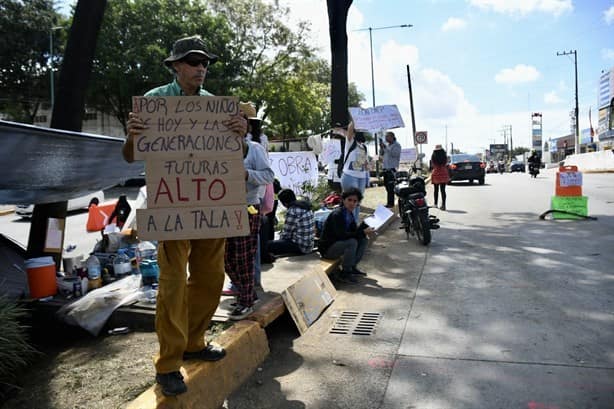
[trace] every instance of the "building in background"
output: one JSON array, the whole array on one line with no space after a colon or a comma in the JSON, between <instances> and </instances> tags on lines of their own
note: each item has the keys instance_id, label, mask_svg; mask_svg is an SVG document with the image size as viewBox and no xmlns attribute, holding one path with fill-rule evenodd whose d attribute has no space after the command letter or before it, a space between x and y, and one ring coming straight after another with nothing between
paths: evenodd
<instances>
[{"instance_id":1,"label":"building in background","mask_svg":"<svg viewBox=\"0 0 614 409\"><path fill-rule=\"evenodd\" d=\"M602 72L599 82L598 99L598 123L596 133L598 144L598 148L601 150L614 148L614 66L608 70Z\"/></svg>"}]
</instances>

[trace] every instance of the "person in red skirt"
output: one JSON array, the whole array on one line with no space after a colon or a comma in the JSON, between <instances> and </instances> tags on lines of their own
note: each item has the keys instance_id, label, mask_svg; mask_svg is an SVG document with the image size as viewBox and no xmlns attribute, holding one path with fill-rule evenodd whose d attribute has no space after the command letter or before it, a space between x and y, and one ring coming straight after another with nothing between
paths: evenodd
<instances>
[{"instance_id":1,"label":"person in red skirt","mask_svg":"<svg viewBox=\"0 0 614 409\"><path fill-rule=\"evenodd\" d=\"M447 154L440 144L436 145L431 157L430 168L432 170L431 181L434 187L434 204L437 208L439 195L439 190L441 190L442 203L440 209L444 211L446 210L446 185L449 183L448 160Z\"/></svg>"}]
</instances>

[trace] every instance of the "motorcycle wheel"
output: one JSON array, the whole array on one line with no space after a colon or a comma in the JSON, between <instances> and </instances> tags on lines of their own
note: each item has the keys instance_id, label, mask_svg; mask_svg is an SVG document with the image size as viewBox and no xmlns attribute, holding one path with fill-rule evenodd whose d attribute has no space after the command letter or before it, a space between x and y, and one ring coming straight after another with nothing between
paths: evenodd
<instances>
[{"instance_id":1,"label":"motorcycle wheel","mask_svg":"<svg viewBox=\"0 0 614 409\"><path fill-rule=\"evenodd\" d=\"M431 242L431 236L430 225L427 214L420 211L414 218L414 229L416 233L416 236L419 242L426 246Z\"/></svg>"}]
</instances>

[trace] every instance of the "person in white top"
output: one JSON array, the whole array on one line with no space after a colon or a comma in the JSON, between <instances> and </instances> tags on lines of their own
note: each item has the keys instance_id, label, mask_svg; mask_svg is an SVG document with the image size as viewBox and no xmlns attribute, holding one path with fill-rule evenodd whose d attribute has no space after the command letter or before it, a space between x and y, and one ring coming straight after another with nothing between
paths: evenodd
<instances>
[{"instance_id":1,"label":"person in white top","mask_svg":"<svg viewBox=\"0 0 614 409\"><path fill-rule=\"evenodd\" d=\"M353 187L358 188L362 194L365 190L368 158L364 135L362 132L355 133L353 121L349 123L347 131L337 128L334 130L346 137L343 161L343 170L341 176L341 186L344 192ZM359 220L359 205L354 210L354 214L355 220Z\"/></svg>"}]
</instances>

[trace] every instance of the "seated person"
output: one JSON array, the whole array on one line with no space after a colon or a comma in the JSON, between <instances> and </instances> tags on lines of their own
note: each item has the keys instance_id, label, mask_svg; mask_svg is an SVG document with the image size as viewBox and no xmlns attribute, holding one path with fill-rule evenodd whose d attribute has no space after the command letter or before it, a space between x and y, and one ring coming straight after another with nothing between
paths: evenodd
<instances>
[{"instance_id":1,"label":"seated person","mask_svg":"<svg viewBox=\"0 0 614 409\"><path fill-rule=\"evenodd\" d=\"M293 254L300 255L310 253L313 249L314 245L315 227L314 213L311 209L311 203L307 200L298 200L291 189L282 189L277 196L282 205L288 209L286 214L284 226L279 240L273 240L268 242L268 251L272 256L283 254Z\"/></svg>"},{"instance_id":2,"label":"seated person","mask_svg":"<svg viewBox=\"0 0 614 409\"><path fill-rule=\"evenodd\" d=\"M342 265L342 270L336 278L339 282L352 283L357 283L356 275L367 275L356 268L362 258L367 244L368 236L374 234L374 229L364 224L357 225L354 215L354 211L364 196L358 188L352 187L342 192L342 206L333 210L324 223L324 227L319 240L318 249L323 258L334 259L343 256Z\"/></svg>"}]
</instances>

